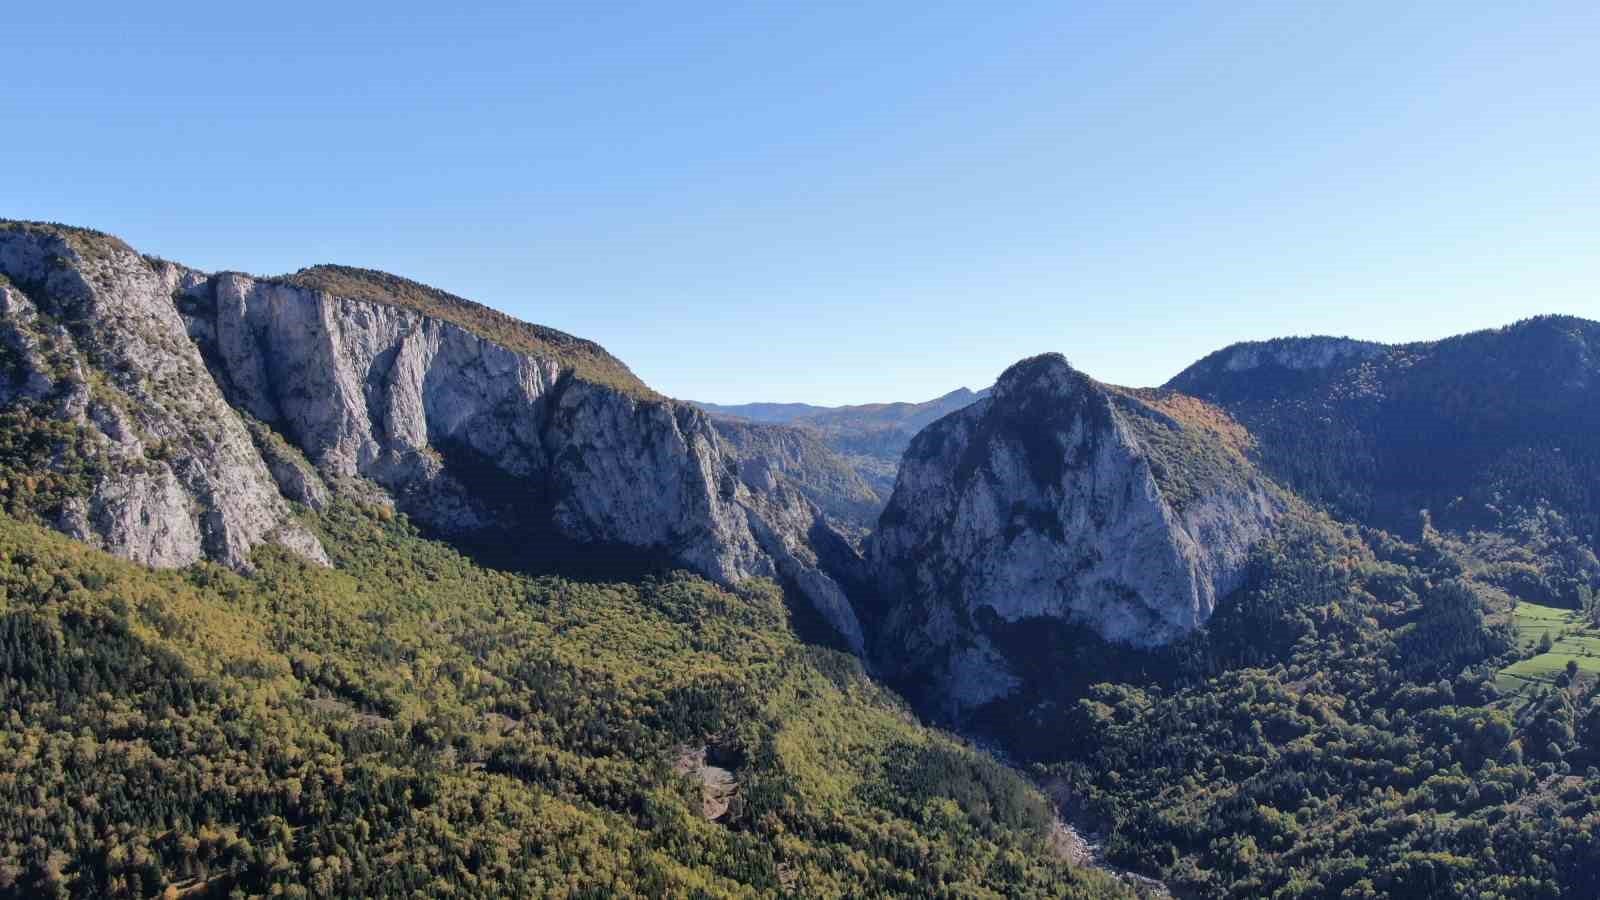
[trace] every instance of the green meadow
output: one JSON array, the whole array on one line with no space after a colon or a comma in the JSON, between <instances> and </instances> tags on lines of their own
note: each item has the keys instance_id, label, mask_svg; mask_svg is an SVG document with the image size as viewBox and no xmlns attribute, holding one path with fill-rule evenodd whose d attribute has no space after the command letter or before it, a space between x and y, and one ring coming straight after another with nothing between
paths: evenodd
<instances>
[{"instance_id":1,"label":"green meadow","mask_svg":"<svg viewBox=\"0 0 1600 900\"><path fill-rule=\"evenodd\" d=\"M1581 671L1600 675L1600 630L1584 622L1578 611L1524 602L1518 603L1513 612L1518 641L1523 647L1536 647L1547 634L1552 643L1551 650L1517 662L1499 671L1495 684L1503 693L1518 693L1536 684L1552 684L1565 669L1569 660L1576 661Z\"/></svg>"}]
</instances>

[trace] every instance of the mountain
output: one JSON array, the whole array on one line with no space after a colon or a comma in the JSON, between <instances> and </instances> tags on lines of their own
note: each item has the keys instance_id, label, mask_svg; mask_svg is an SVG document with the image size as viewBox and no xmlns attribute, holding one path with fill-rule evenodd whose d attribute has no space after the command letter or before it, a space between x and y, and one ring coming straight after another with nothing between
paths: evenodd
<instances>
[{"instance_id":1,"label":"mountain","mask_svg":"<svg viewBox=\"0 0 1600 900\"><path fill-rule=\"evenodd\" d=\"M1088 629L1105 641L1144 647L1168 644L1203 625L1219 601L1241 585L1251 549L1270 534L1286 501L1245 459L1249 435L1216 409L1181 395L1108 387L1075 370L1058 354L1022 360L1002 374L991 395L938 421L915 436L902 465L894 494L871 540L870 559L888 605L879 624L879 657L914 695L931 695L947 714L955 715L1006 697L1022 687L1028 634L1056 623Z\"/></svg>"},{"instance_id":2,"label":"mountain","mask_svg":"<svg viewBox=\"0 0 1600 900\"><path fill-rule=\"evenodd\" d=\"M1538 897L1582 893L1600 871L1592 835L1600 821L1600 581L1591 523L1600 473L1594 466L1594 322L1554 317L1432 343L1395 348L1331 338L1236 346L1207 358L1160 391L1100 385L1053 355L1023 361L1001 376L991 397L929 425L912 442L866 558L876 590L854 593L878 670L921 710L1025 761L1073 822L1104 836L1107 861L1160 878L1180 897Z\"/></svg>"},{"instance_id":3,"label":"mountain","mask_svg":"<svg viewBox=\"0 0 1600 900\"><path fill-rule=\"evenodd\" d=\"M815 414L825 412L833 408L802 403L752 403L727 405L704 402L695 402L696 406L719 418L734 419L767 424L786 424Z\"/></svg>"},{"instance_id":4,"label":"mountain","mask_svg":"<svg viewBox=\"0 0 1600 900\"><path fill-rule=\"evenodd\" d=\"M987 395L988 389L977 392L961 388L937 398L919 403L897 402L834 407L823 407L800 404L757 403L736 405L696 404L720 421L741 420L772 425L785 425L809 432L840 457L863 479L880 501L869 517L856 520L869 528L893 488L901 457L913 436L928 424Z\"/></svg>"},{"instance_id":5,"label":"mountain","mask_svg":"<svg viewBox=\"0 0 1600 900\"><path fill-rule=\"evenodd\" d=\"M1586 897L1600 872L1600 557L1596 557L1598 325L1564 316L1402 347L1320 337L1238 345L1208 356L1160 390L1104 385L1052 354L1019 361L982 395L960 392L935 403L802 412L787 423L727 418L658 395L601 347L384 272L320 265L278 278L196 272L82 228L0 222L0 702L0 896L881 896L1435 898ZM861 476L864 458L895 471L892 494Z\"/></svg>"},{"instance_id":6,"label":"mountain","mask_svg":"<svg viewBox=\"0 0 1600 900\"><path fill-rule=\"evenodd\" d=\"M1569 518L1580 535L1600 534L1600 322L1551 315L1443 340L1391 346L1331 338L1300 338L1231 346L1208 356L1175 377L1167 386L1219 405L1250 429L1261 464L1279 480L1344 516L1400 532L1417 534L1419 510L1430 509L1437 524L1487 528L1515 509L1545 503Z\"/></svg>"},{"instance_id":7,"label":"mountain","mask_svg":"<svg viewBox=\"0 0 1600 900\"><path fill-rule=\"evenodd\" d=\"M523 323L391 274L321 266L279 279L204 273L138 254L114 237L64 226L0 222L0 695L11 717L0 725L7 774L0 788L0 896L842 896L920 894L1096 898L1133 895L1129 884L1086 865L1039 789L986 755L923 726L850 655L810 642L826 623L848 647L855 620L817 554L854 551L798 489L753 458L740 458L699 410L656 395L596 344Z\"/></svg>"},{"instance_id":8,"label":"mountain","mask_svg":"<svg viewBox=\"0 0 1600 900\"><path fill-rule=\"evenodd\" d=\"M243 569L254 547L277 542L319 562L326 553L292 515L286 499L318 507L331 496L380 496L440 535L479 546L511 564L537 568L559 562L616 573L662 563L683 566L728 585L753 575L779 579L796 591L846 646L860 647L859 626L839 585L818 567L812 539L835 543L818 511L786 482L748 483L703 412L653 393L599 345L514 320L451 295L385 273L322 266L277 279L197 272L172 262L147 260L114 238L86 231L10 222L0 232L9 380L6 434L24 462L5 472L7 504L41 510L48 525L125 557L156 565L184 565L206 557Z\"/></svg>"}]
</instances>

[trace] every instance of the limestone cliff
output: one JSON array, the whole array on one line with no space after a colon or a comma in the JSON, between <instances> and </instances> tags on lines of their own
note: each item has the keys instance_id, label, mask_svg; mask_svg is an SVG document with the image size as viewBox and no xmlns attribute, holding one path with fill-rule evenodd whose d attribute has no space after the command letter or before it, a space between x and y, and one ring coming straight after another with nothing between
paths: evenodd
<instances>
[{"instance_id":1,"label":"limestone cliff","mask_svg":"<svg viewBox=\"0 0 1600 900\"><path fill-rule=\"evenodd\" d=\"M171 300L172 284L121 241L95 233L13 224L0 229L0 271L9 283L0 285L0 340L5 346L6 384L0 388L0 403L15 433L7 467L7 493L42 492L56 513L56 528L117 554L153 565L177 567L208 557L236 567L247 568L251 549L266 541L282 544L314 561L326 562L321 544L292 515L241 419L234 414L212 381Z\"/></svg>"},{"instance_id":2,"label":"limestone cliff","mask_svg":"<svg viewBox=\"0 0 1600 900\"><path fill-rule=\"evenodd\" d=\"M812 543L834 544L825 519L791 485L743 474L703 412L652 393L597 345L523 323L395 276L348 269L308 270L286 280L206 274L139 256L111 237L70 229L9 223L0 228L0 272L6 276L4 334L13 366L5 407L39 409L44 420L80 422L92 453L131 461L80 478L88 496L64 498L58 528L153 565L182 565L208 556L242 568L253 545L273 540L321 561L321 547L292 517L286 498L316 506L338 491L380 492L417 520L446 535L492 541L513 557L541 563L586 553L680 564L726 584L750 576L772 577L798 591L851 648L861 649L861 632L843 592L819 567ZM29 347L55 340L90 375L74 376ZM105 382L116 392L98 402L93 387ZM32 310L36 301L50 304L48 322Z\"/></svg>"},{"instance_id":3,"label":"limestone cliff","mask_svg":"<svg viewBox=\"0 0 1600 900\"><path fill-rule=\"evenodd\" d=\"M952 716L1004 697L1020 686L1015 667L995 635L1001 626L1043 618L1086 626L1106 640L1144 647L1167 643L1204 624L1219 600L1241 583L1249 551L1271 528L1281 507L1269 485L1254 472L1242 453L1249 436L1213 407L1170 392L1130 391L1103 385L1074 370L1057 354L1022 361L1003 374L991 396L935 422L913 439L869 552L884 607L878 629L879 657L895 675L933 685L933 695Z\"/></svg>"}]
</instances>

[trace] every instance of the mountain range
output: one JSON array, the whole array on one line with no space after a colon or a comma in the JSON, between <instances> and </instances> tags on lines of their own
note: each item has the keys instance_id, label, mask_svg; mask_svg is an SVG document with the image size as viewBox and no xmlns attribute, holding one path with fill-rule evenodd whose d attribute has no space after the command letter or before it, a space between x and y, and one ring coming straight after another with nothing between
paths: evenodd
<instances>
[{"instance_id":1,"label":"mountain range","mask_svg":"<svg viewBox=\"0 0 1600 900\"><path fill-rule=\"evenodd\" d=\"M746 422L761 426L784 427L809 434L836 454L843 463L855 472L876 497L874 513L879 512L892 492L900 459L913 436L928 424L989 394L988 388L976 392L962 387L935 399L922 402L892 402L822 408L805 404L757 403L737 405L695 404L711 414L725 434L736 430L721 423Z\"/></svg>"},{"instance_id":2,"label":"mountain range","mask_svg":"<svg viewBox=\"0 0 1600 900\"><path fill-rule=\"evenodd\" d=\"M1155 389L1106 385L1054 353L1018 361L982 391L959 390L931 401L846 407L689 404L658 394L600 346L388 273L324 264L279 277L199 272L85 228L0 221L0 683L10 711L0 814L0 896L347 895L1542 897L1573 895L1600 877L1600 640L1600 323L1555 315L1435 342L1391 346L1339 338L1293 338L1225 347Z\"/></svg>"}]
</instances>

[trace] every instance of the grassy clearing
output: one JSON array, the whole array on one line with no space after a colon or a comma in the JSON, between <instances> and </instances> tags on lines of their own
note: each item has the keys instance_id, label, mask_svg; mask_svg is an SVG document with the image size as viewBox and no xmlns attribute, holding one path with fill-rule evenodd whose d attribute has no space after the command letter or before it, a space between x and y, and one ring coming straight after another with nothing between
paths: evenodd
<instances>
[{"instance_id":1,"label":"grassy clearing","mask_svg":"<svg viewBox=\"0 0 1600 900\"><path fill-rule=\"evenodd\" d=\"M1497 672L1496 686L1504 693L1517 693L1536 685L1552 684L1565 669L1569 660L1576 661L1581 671L1600 676L1600 630L1583 622L1576 611L1525 602L1518 603L1513 612L1513 619L1520 646L1535 648L1546 635L1553 643L1549 651L1517 662Z\"/></svg>"}]
</instances>

